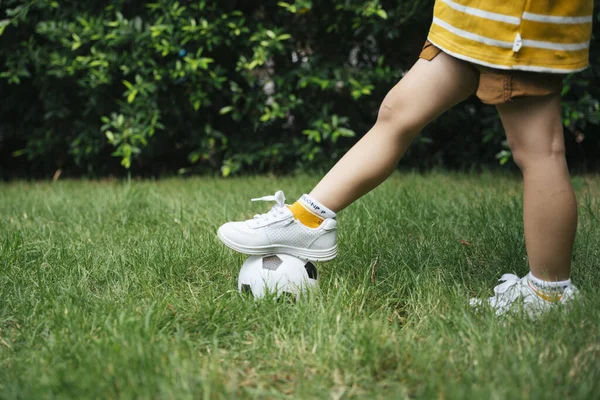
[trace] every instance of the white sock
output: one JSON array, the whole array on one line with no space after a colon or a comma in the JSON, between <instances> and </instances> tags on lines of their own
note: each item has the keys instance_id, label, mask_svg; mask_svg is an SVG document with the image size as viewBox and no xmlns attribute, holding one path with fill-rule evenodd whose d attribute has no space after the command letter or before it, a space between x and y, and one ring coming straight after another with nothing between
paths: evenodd
<instances>
[{"instance_id":1,"label":"white sock","mask_svg":"<svg viewBox=\"0 0 600 400\"><path fill-rule=\"evenodd\" d=\"M551 300L554 296L558 296L558 300L566 288L572 284L570 279L563 281L545 281L540 279L536 277L530 272L527 276L528 283L537 295L547 300Z\"/></svg>"},{"instance_id":2,"label":"white sock","mask_svg":"<svg viewBox=\"0 0 600 400\"><path fill-rule=\"evenodd\" d=\"M317 201L313 198L306 194L303 194L297 201L301 203L309 210L324 219L329 218L336 218L336 213L323 205Z\"/></svg>"}]
</instances>

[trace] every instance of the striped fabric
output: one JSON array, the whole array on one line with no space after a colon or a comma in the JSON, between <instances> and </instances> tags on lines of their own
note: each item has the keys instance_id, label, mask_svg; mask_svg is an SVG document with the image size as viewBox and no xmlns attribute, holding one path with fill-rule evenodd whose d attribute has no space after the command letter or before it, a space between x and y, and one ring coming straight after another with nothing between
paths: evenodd
<instances>
[{"instance_id":1,"label":"striped fabric","mask_svg":"<svg viewBox=\"0 0 600 400\"><path fill-rule=\"evenodd\" d=\"M593 12L593 0L436 0L433 21L428 37L429 41L447 53L461 59L481 65L501 69L511 69L540 72L566 73L584 70L588 64L588 53L591 36Z\"/></svg>"}]
</instances>

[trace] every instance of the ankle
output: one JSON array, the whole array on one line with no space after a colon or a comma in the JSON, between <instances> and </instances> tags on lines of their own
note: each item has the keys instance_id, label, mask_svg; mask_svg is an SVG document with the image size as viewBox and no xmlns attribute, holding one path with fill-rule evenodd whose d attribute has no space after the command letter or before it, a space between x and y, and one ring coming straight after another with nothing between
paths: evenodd
<instances>
[{"instance_id":1,"label":"ankle","mask_svg":"<svg viewBox=\"0 0 600 400\"><path fill-rule=\"evenodd\" d=\"M560 273L536 272L530 271L527 276L538 284L541 285L559 285L563 282L569 282L570 280L568 271L566 274L562 272Z\"/></svg>"}]
</instances>

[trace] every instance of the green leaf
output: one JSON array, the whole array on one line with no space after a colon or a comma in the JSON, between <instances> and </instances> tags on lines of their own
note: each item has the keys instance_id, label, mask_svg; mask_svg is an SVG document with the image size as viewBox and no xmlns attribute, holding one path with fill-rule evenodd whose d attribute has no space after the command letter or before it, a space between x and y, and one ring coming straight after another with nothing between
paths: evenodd
<instances>
[{"instance_id":1,"label":"green leaf","mask_svg":"<svg viewBox=\"0 0 600 400\"><path fill-rule=\"evenodd\" d=\"M381 9L378 9L376 13L379 17L385 20L389 17L388 16L385 10Z\"/></svg>"},{"instance_id":2,"label":"green leaf","mask_svg":"<svg viewBox=\"0 0 600 400\"><path fill-rule=\"evenodd\" d=\"M500 165L504 165L509 161L512 156L512 154L510 151L506 150L503 150L496 154L496 159L498 159L500 164Z\"/></svg>"},{"instance_id":3,"label":"green leaf","mask_svg":"<svg viewBox=\"0 0 600 400\"><path fill-rule=\"evenodd\" d=\"M133 88L133 84L126 80L122 80L122 83L130 90L134 89Z\"/></svg>"},{"instance_id":4,"label":"green leaf","mask_svg":"<svg viewBox=\"0 0 600 400\"><path fill-rule=\"evenodd\" d=\"M341 127L337 129L337 132L339 132L340 136L347 137L355 137L356 135L356 134L353 130Z\"/></svg>"},{"instance_id":5,"label":"green leaf","mask_svg":"<svg viewBox=\"0 0 600 400\"><path fill-rule=\"evenodd\" d=\"M339 123L339 118L338 116L334 114L332 117L332 124L334 128L338 128L337 127Z\"/></svg>"},{"instance_id":6,"label":"green leaf","mask_svg":"<svg viewBox=\"0 0 600 400\"><path fill-rule=\"evenodd\" d=\"M198 162L200 158L200 154L197 152L191 152L189 156L189 161L193 164L197 163Z\"/></svg>"},{"instance_id":7,"label":"green leaf","mask_svg":"<svg viewBox=\"0 0 600 400\"><path fill-rule=\"evenodd\" d=\"M130 104L134 101L136 96L137 96L139 90L135 89L131 91L127 97L127 102Z\"/></svg>"},{"instance_id":8,"label":"green leaf","mask_svg":"<svg viewBox=\"0 0 600 400\"><path fill-rule=\"evenodd\" d=\"M0 20L0 35L2 35L6 27L10 24L10 20L6 19L2 19L4 20Z\"/></svg>"},{"instance_id":9,"label":"green leaf","mask_svg":"<svg viewBox=\"0 0 600 400\"><path fill-rule=\"evenodd\" d=\"M278 2L277 5L281 7L286 9L287 11L292 13L296 13L297 9L296 6L293 5L286 2Z\"/></svg>"},{"instance_id":10,"label":"green leaf","mask_svg":"<svg viewBox=\"0 0 600 400\"><path fill-rule=\"evenodd\" d=\"M6 15L10 17L18 17L20 12L24 9L27 10L26 5L20 5L10 9L6 9Z\"/></svg>"},{"instance_id":11,"label":"green leaf","mask_svg":"<svg viewBox=\"0 0 600 400\"><path fill-rule=\"evenodd\" d=\"M260 62L259 60L253 60L253 61L248 64L247 64L246 68L249 70L252 70L261 63Z\"/></svg>"},{"instance_id":12,"label":"green leaf","mask_svg":"<svg viewBox=\"0 0 600 400\"><path fill-rule=\"evenodd\" d=\"M124 157L121 161L121 165L127 169L129 169L131 165L131 161L130 157Z\"/></svg>"},{"instance_id":13,"label":"green leaf","mask_svg":"<svg viewBox=\"0 0 600 400\"><path fill-rule=\"evenodd\" d=\"M198 64L199 68L204 69L208 69L208 64L213 63L214 61L214 59L210 58L201 58L199 59L198 60Z\"/></svg>"},{"instance_id":14,"label":"green leaf","mask_svg":"<svg viewBox=\"0 0 600 400\"><path fill-rule=\"evenodd\" d=\"M234 110L234 107L232 106L227 106L220 109L219 114L224 115L228 113L229 113Z\"/></svg>"},{"instance_id":15,"label":"green leaf","mask_svg":"<svg viewBox=\"0 0 600 400\"><path fill-rule=\"evenodd\" d=\"M227 165L223 165L221 169L221 173L223 177L228 177L231 173L232 172L231 167Z\"/></svg>"}]
</instances>

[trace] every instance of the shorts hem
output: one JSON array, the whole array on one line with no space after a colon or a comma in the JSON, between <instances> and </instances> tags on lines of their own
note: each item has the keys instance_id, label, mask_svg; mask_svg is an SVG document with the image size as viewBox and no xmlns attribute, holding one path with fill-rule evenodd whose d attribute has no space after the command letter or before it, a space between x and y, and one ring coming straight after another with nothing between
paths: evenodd
<instances>
[{"instance_id":1,"label":"shorts hem","mask_svg":"<svg viewBox=\"0 0 600 400\"><path fill-rule=\"evenodd\" d=\"M528 65L520 65L508 66L501 64L496 64L480 60L458 52L448 50L446 46L442 46L435 40L433 40L429 34L427 40L442 51L455 58L475 64L497 69L512 71L517 70L531 72L535 72L559 74L566 74L584 71L589 67L589 64L583 67L573 68L557 68ZM461 46L459 46L453 43L457 48Z\"/></svg>"}]
</instances>

